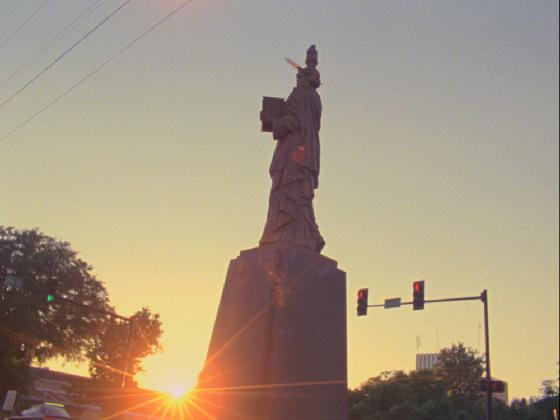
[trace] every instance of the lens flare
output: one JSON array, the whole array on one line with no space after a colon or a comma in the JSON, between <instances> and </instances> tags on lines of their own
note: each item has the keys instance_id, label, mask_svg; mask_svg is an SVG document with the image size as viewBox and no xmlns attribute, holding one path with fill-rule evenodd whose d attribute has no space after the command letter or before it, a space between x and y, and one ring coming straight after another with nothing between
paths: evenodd
<instances>
[{"instance_id":1,"label":"lens flare","mask_svg":"<svg viewBox=\"0 0 560 420\"><path fill-rule=\"evenodd\" d=\"M188 390L186 386L177 384L177 385L172 386L168 391L169 396L174 399L179 399L183 397L187 394Z\"/></svg>"}]
</instances>

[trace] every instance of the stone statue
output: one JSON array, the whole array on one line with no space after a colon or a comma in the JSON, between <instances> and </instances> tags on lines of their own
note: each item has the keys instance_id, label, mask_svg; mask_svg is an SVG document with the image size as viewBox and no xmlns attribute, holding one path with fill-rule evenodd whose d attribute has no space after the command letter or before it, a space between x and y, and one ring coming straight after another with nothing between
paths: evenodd
<instances>
[{"instance_id":1,"label":"stone statue","mask_svg":"<svg viewBox=\"0 0 560 420\"><path fill-rule=\"evenodd\" d=\"M318 56L316 48L313 44L307 51L306 65L305 69L288 59L286 60L297 69L297 84L277 115L271 116L264 109L260 116L263 121L263 131L269 131L264 128L266 124L273 133L273 137L277 142L270 168L270 174L272 181L267 219L260 245L275 244L295 244L303 246L320 253L325 244L316 223L313 207L314 190L318 187L320 156L319 130L322 107L320 97L316 90L320 85L320 75L316 67L318 63Z\"/></svg>"}]
</instances>

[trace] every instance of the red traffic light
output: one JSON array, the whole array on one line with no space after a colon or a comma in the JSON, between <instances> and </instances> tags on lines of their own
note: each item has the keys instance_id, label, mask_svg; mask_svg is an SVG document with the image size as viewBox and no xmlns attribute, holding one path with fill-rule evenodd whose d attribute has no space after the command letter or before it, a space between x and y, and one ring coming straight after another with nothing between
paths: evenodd
<instances>
[{"instance_id":1,"label":"red traffic light","mask_svg":"<svg viewBox=\"0 0 560 420\"><path fill-rule=\"evenodd\" d=\"M497 380L492 380L491 383L491 392L494 393L501 393L505 392L505 382ZM488 390L488 381L485 379L481 379L480 382L480 391L485 392L489 391Z\"/></svg>"},{"instance_id":2,"label":"red traffic light","mask_svg":"<svg viewBox=\"0 0 560 420\"><path fill-rule=\"evenodd\" d=\"M420 310L424 309L424 304L425 296L424 298L425 290L425 282L422 280L418 281L413 282L413 310Z\"/></svg>"},{"instance_id":3,"label":"red traffic light","mask_svg":"<svg viewBox=\"0 0 560 420\"><path fill-rule=\"evenodd\" d=\"M359 316L363 316L367 315L368 301L368 290L367 288L363 288L358 290L357 297L357 315Z\"/></svg>"}]
</instances>

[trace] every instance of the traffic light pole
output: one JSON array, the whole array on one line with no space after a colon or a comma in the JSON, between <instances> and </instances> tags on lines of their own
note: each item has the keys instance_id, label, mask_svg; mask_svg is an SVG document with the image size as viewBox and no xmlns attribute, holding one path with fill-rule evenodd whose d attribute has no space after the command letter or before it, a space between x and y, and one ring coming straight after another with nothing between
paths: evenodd
<instances>
[{"instance_id":1,"label":"traffic light pole","mask_svg":"<svg viewBox=\"0 0 560 420\"><path fill-rule=\"evenodd\" d=\"M95 312L106 315L129 322L130 322L130 318L108 311L97 308L93 306L81 303L67 297L62 296L58 294L53 294L56 299L60 300L66 303L73 304L71 305L82 307ZM19 287L25 290L40 294L45 296L45 292L43 290L39 290L28 286L20 285Z\"/></svg>"},{"instance_id":2,"label":"traffic light pole","mask_svg":"<svg viewBox=\"0 0 560 420\"><path fill-rule=\"evenodd\" d=\"M133 328L133 323L131 318L128 318L128 323L127 346L125 362L125 365L123 373L122 387L126 389L128 382L128 373L130 358L131 348L132 344Z\"/></svg>"},{"instance_id":3,"label":"traffic light pole","mask_svg":"<svg viewBox=\"0 0 560 420\"><path fill-rule=\"evenodd\" d=\"M487 404L487 420L493 420L492 385L490 362L489 332L488 311L488 296L486 288L481 295L481 299L484 304L484 313L485 335L486 366L487 390L486 394Z\"/></svg>"},{"instance_id":4,"label":"traffic light pole","mask_svg":"<svg viewBox=\"0 0 560 420\"><path fill-rule=\"evenodd\" d=\"M132 321L130 317L126 317L115 313L97 308L90 305L87 305L69 298L62 296L58 294L53 294L57 299L67 303L87 309L91 311L110 316L114 318L122 320L128 323L127 346L125 365L123 373L122 387L126 389L128 378L128 373L130 354L132 338ZM21 287L26 290L38 293L44 294L42 291L22 285Z\"/></svg>"},{"instance_id":5,"label":"traffic light pole","mask_svg":"<svg viewBox=\"0 0 560 420\"><path fill-rule=\"evenodd\" d=\"M114 318L122 320L128 323L127 356L126 354L125 366L123 374L122 388L126 387L127 383L130 352L132 337L132 319L118 314L81 303L69 298L53 293L53 296L66 303L85 308L91 311L110 316ZM20 280L20 282L16 287L39 294L45 295L45 291L23 285L23 281Z\"/></svg>"},{"instance_id":6,"label":"traffic light pole","mask_svg":"<svg viewBox=\"0 0 560 420\"><path fill-rule=\"evenodd\" d=\"M485 360L487 388L486 392L487 408L487 420L493 420L492 388L492 383L490 363L489 329L488 314L488 294L486 289L478 296L451 298L424 300L424 303L431 303L450 302L479 300L483 302L484 306L485 343ZM367 307L382 307L389 308L384 304L375 304L371 305L367 305ZM408 302L399 302L398 306L407 305L413 305L413 300Z\"/></svg>"},{"instance_id":7,"label":"traffic light pole","mask_svg":"<svg viewBox=\"0 0 560 420\"><path fill-rule=\"evenodd\" d=\"M463 301L482 300L482 293L480 296L462 297L456 298L434 299L428 300L424 300L424 303L435 303L444 302L459 301ZM408 305L412 305L414 301L410 301L406 302L400 302L399 306ZM368 305L368 309L370 307L385 307L385 304L375 304L371 305ZM484 290L483 294L486 292Z\"/></svg>"}]
</instances>

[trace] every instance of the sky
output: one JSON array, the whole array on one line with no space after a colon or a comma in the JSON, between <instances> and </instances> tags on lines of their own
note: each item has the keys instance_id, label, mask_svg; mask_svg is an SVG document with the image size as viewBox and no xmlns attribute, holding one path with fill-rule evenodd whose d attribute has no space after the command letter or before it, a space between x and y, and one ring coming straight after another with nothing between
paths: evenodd
<instances>
[{"instance_id":1,"label":"sky","mask_svg":"<svg viewBox=\"0 0 560 420\"><path fill-rule=\"evenodd\" d=\"M295 74L283 57L303 63L308 46L316 44L322 81L321 176L314 203L317 220L327 244L322 254L334 259L347 274L349 385L353 387L384 370L414 369L416 352L432 352L460 341L483 352L483 307L479 301L427 304L424 310L375 308L359 319L355 313L356 290L368 286L371 304L393 297L411 298L413 280L425 279L427 299L478 295L488 289L492 375L509 382L510 397L536 396L541 380L557 376L559 353L559 297L558 1L361 0L344 1L194 0L45 110L33 116L183 2L178 0L132 0L49 68L50 64L124 2L113 0L0 0L0 209L0 224L23 229L34 228L71 244L105 284L118 312L127 316L146 305L162 316L164 352L146 359L140 385L158 390L192 386L204 361L229 261L258 243L266 217L270 184L268 169L274 146L270 134L260 132L259 114L262 96L287 97L295 83ZM85 372L84 367L58 361L49 366L71 372ZM55 42L50 42L89 8L90 13Z\"/></svg>"}]
</instances>

